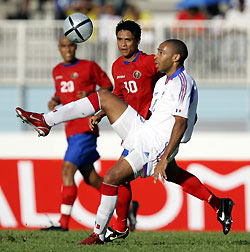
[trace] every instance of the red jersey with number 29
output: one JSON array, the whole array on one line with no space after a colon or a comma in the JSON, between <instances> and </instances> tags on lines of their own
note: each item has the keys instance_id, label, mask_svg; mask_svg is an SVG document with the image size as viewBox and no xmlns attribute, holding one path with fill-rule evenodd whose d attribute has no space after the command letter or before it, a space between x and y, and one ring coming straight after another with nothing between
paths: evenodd
<instances>
[{"instance_id":1,"label":"red jersey with number 29","mask_svg":"<svg viewBox=\"0 0 250 252\"><path fill-rule=\"evenodd\" d=\"M68 65L63 64L65 63L60 63L54 68L52 72L55 84L55 96L59 97L62 105L78 100L77 94L81 91L85 91L88 95L96 91L97 85L102 88L107 88L112 87L112 83L106 74L94 61L82 60L77 60L76 62ZM81 118L83 119L78 119L67 122L65 128L67 138L75 134L83 133L88 132L92 132L88 125L88 118ZM97 126L94 132L98 136L98 130Z\"/></svg>"},{"instance_id":2,"label":"red jersey with number 29","mask_svg":"<svg viewBox=\"0 0 250 252\"><path fill-rule=\"evenodd\" d=\"M113 64L112 69L112 74L114 81L114 89L113 93L119 97L131 106L142 116L146 119L153 95L153 91L155 84L159 78L165 74L159 73L155 65L154 59L154 55L148 55L140 51L139 51L136 57L132 62L125 62L122 56L117 59Z\"/></svg>"}]
</instances>

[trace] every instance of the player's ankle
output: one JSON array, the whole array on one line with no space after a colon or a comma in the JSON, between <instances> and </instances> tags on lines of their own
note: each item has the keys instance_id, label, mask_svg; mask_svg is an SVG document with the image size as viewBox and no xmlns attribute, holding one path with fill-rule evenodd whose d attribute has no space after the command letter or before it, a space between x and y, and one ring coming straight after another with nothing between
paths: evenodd
<instances>
[{"instance_id":1,"label":"player's ankle","mask_svg":"<svg viewBox=\"0 0 250 252\"><path fill-rule=\"evenodd\" d=\"M127 227L127 223L126 220L124 221L118 221L112 226L114 230L121 232L125 232Z\"/></svg>"}]
</instances>

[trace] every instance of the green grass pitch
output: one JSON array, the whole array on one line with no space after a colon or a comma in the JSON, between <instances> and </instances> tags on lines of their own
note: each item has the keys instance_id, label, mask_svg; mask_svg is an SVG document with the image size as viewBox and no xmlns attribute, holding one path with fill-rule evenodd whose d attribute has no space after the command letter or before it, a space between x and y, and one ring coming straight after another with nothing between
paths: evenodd
<instances>
[{"instance_id":1,"label":"green grass pitch","mask_svg":"<svg viewBox=\"0 0 250 252\"><path fill-rule=\"evenodd\" d=\"M79 246L76 244L86 238L92 231L71 231L67 232L45 231L8 231L0 230L0 252L54 252L83 251L121 252L126 251L130 252L134 251L138 252L143 251L154 251L159 252L163 251L186 252L197 251L201 252L208 251L216 252L221 251L233 252L250 251L250 233L231 232L227 235L217 232L142 232L136 231L132 233L125 239L117 240L112 243L108 243L103 245Z\"/></svg>"}]
</instances>

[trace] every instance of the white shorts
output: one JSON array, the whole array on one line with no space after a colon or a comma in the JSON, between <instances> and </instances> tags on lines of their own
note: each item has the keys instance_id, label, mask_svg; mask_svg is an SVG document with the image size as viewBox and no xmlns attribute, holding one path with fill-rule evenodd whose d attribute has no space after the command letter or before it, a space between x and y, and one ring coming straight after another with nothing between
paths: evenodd
<instances>
[{"instance_id":1,"label":"white shorts","mask_svg":"<svg viewBox=\"0 0 250 252\"><path fill-rule=\"evenodd\" d=\"M156 141L154 135L154 131L147 128L147 130L143 130L142 127L145 121L131 106L129 106L122 115L112 125L113 128L123 141L123 147L129 151L129 154L125 158L131 166L134 172L134 177L136 178L140 176L145 177L152 176L155 168L158 163L161 159L161 157L167 147L168 141L159 145ZM170 160L171 162L178 152L178 147L171 156Z\"/></svg>"}]
</instances>

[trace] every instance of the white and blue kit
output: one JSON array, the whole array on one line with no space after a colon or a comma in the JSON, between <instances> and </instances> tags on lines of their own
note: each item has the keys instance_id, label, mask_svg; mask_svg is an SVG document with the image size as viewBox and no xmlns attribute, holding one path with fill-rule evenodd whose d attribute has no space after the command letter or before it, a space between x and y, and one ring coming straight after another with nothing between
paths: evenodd
<instances>
[{"instance_id":1,"label":"white and blue kit","mask_svg":"<svg viewBox=\"0 0 250 252\"><path fill-rule=\"evenodd\" d=\"M131 166L134 172L135 178L139 176L146 177L153 175L155 167L159 161L162 154L163 154L170 139L172 130L175 123L175 116L180 116L188 119L188 125L181 142L185 143L190 140L193 130L196 115L198 99L198 93L196 84L194 80L186 71L182 66L170 77L165 76L158 80L155 87L150 109L152 113L151 117L147 120L144 120L130 105L112 126L114 129L123 140L123 147L129 151L128 155L125 158ZM178 147L171 156L172 160L178 152Z\"/></svg>"}]
</instances>

